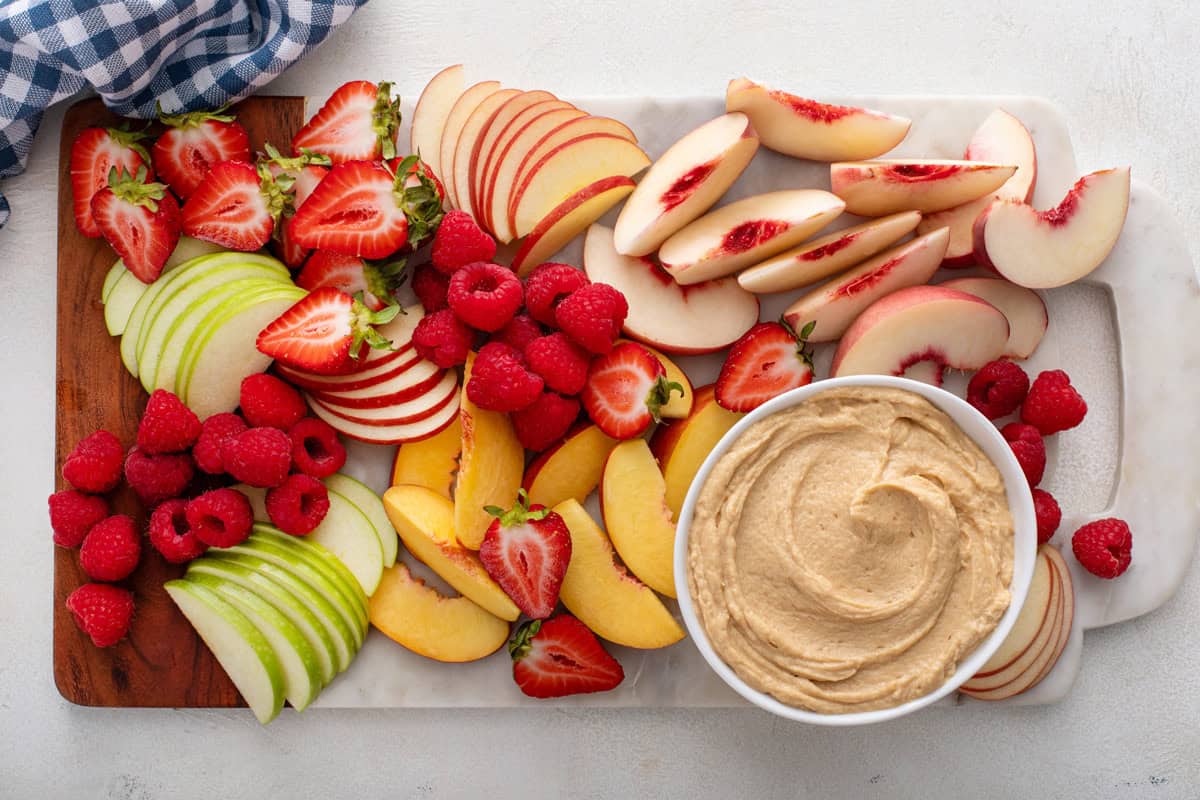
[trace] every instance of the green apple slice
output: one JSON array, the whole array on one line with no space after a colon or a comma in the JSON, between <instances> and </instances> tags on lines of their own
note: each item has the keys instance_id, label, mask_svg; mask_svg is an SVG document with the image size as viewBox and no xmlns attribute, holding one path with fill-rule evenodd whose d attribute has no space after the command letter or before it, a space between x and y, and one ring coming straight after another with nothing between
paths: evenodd
<instances>
[{"instance_id":1,"label":"green apple slice","mask_svg":"<svg viewBox=\"0 0 1200 800\"><path fill-rule=\"evenodd\" d=\"M123 271L108 294L104 304L104 314L106 327L110 335L115 336L121 335L127 330L127 326L132 310L146 291L148 287L128 271Z\"/></svg>"},{"instance_id":2,"label":"green apple slice","mask_svg":"<svg viewBox=\"0 0 1200 800\"><path fill-rule=\"evenodd\" d=\"M223 548L223 552L251 556L287 571L319 593L332 605L351 634L355 650L362 645L366 629L361 619L358 604L350 601L335 581L331 579L322 568L313 566L306 556L291 548L287 548L271 543L247 540L241 544L228 548Z\"/></svg>"},{"instance_id":3,"label":"green apple slice","mask_svg":"<svg viewBox=\"0 0 1200 800\"><path fill-rule=\"evenodd\" d=\"M262 275L247 275L241 267L233 267L229 270L237 275L227 274L223 271L215 273L228 280L215 286L207 285L200 294L191 296L190 301L175 314L167 315L159 313L146 337L145 346L138 357L140 381L148 393L158 387L173 390L178 363L192 332L216 309L231 301L239 301L250 293L267 288L276 288L281 285L277 278Z\"/></svg>"},{"instance_id":4,"label":"green apple slice","mask_svg":"<svg viewBox=\"0 0 1200 800\"><path fill-rule=\"evenodd\" d=\"M258 351L256 343L259 332L307 294L305 290L289 285L260 295L252 302L241 308L228 311L205 330L194 333L185 350L176 382L176 393L202 420L215 413L231 411L238 406L241 382L246 377L266 370L273 359Z\"/></svg>"},{"instance_id":5,"label":"green apple slice","mask_svg":"<svg viewBox=\"0 0 1200 800\"><path fill-rule=\"evenodd\" d=\"M204 558L232 563L284 587L292 594L319 619L331 636L337 657L336 666L338 672L344 671L348 667L357 651L357 639L353 627L346 622L343 614L335 603L331 602L326 594L318 590L287 568L279 566L275 563L264 559L252 551L231 552L232 548L210 548ZM203 559L197 559L194 564Z\"/></svg>"},{"instance_id":6,"label":"green apple slice","mask_svg":"<svg viewBox=\"0 0 1200 800\"><path fill-rule=\"evenodd\" d=\"M362 611L362 618L367 621L368 613L368 599L357 580L340 559L321 545L308 541L307 537L297 537L284 533L269 523L256 523L253 527L254 533L249 537L273 542L281 546L289 546L307 554L315 565L327 571L328 577L335 581Z\"/></svg>"},{"instance_id":7,"label":"green apple slice","mask_svg":"<svg viewBox=\"0 0 1200 800\"><path fill-rule=\"evenodd\" d=\"M106 303L113 287L123 274L127 273L122 259L118 259L110 268L106 274L101 293L101 300L102 304Z\"/></svg>"},{"instance_id":8,"label":"green apple slice","mask_svg":"<svg viewBox=\"0 0 1200 800\"><path fill-rule=\"evenodd\" d=\"M261 724L266 724L277 716L284 702L284 681L280 662L266 638L242 612L211 590L185 579L168 581L164 588L215 656Z\"/></svg>"},{"instance_id":9,"label":"green apple slice","mask_svg":"<svg viewBox=\"0 0 1200 800\"><path fill-rule=\"evenodd\" d=\"M381 499L372 489L356 479L342 473L337 473L325 479L326 486L354 504L373 526L381 544L384 569L393 566L398 555L398 535L388 517Z\"/></svg>"},{"instance_id":10,"label":"green apple slice","mask_svg":"<svg viewBox=\"0 0 1200 800\"><path fill-rule=\"evenodd\" d=\"M321 545L338 557L353 574L368 597L374 593L382 577L383 565L383 552L380 540L368 518L355 506L334 490L328 491L331 502L330 511L320 525L307 536L308 541ZM341 501L335 514L335 498Z\"/></svg>"},{"instance_id":11,"label":"green apple slice","mask_svg":"<svg viewBox=\"0 0 1200 800\"><path fill-rule=\"evenodd\" d=\"M165 265L164 270L172 268L184 262L192 260L201 256L229 251L220 245L186 236L181 236Z\"/></svg>"},{"instance_id":12,"label":"green apple slice","mask_svg":"<svg viewBox=\"0 0 1200 800\"><path fill-rule=\"evenodd\" d=\"M232 561L212 558L197 558L188 565L187 579L196 579L204 575L238 586L256 595L273 606L291 622L305 637L316 656L321 685L327 685L337 674L341 663L334 637L319 617L305 604L301 598L273 579Z\"/></svg>"},{"instance_id":13,"label":"green apple slice","mask_svg":"<svg viewBox=\"0 0 1200 800\"><path fill-rule=\"evenodd\" d=\"M316 653L300 630L274 606L251 591L234 583L213 576L196 573L187 579L194 584L206 587L226 600L250 620L272 647L280 663L284 680L284 697L297 711L301 711L313 701L323 687L322 676Z\"/></svg>"}]
</instances>

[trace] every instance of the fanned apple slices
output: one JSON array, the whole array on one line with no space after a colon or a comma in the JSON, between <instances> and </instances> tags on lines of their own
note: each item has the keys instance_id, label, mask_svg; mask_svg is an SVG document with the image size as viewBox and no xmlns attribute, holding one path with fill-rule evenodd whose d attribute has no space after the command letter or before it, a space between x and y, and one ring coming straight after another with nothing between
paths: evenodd
<instances>
[{"instance_id":1,"label":"fanned apple slices","mask_svg":"<svg viewBox=\"0 0 1200 800\"><path fill-rule=\"evenodd\" d=\"M503 87L495 80L466 85L461 64L440 71L425 88L415 109L411 146L420 153L444 185L449 206L467 211L501 243L528 237L514 264L514 269L529 269L548 257L588 227L633 190L632 178L651 163L629 128L615 119L593 116L543 90L527 91Z\"/></svg>"}]
</instances>

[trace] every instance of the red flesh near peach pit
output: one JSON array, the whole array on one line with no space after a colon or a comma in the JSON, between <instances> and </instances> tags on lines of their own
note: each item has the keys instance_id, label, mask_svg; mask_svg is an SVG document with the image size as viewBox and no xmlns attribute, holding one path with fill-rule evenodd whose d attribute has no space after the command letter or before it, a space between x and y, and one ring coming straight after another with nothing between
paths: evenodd
<instances>
[{"instance_id":1,"label":"red flesh near peach pit","mask_svg":"<svg viewBox=\"0 0 1200 800\"><path fill-rule=\"evenodd\" d=\"M789 222L778 220L749 220L736 226L726 233L721 243L710 255L714 256L724 254L732 255L744 252L758 245L779 235L791 227Z\"/></svg>"},{"instance_id":2,"label":"red flesh near peach pit","mask_svg":"<svg viewBox=\"0 0 1200 800\"><path fill-rule=\"evenodd\" d=\"M844 249L850 245L861 236L861 232L850 234L820 247L801 254L797 258L797 260L804 261L815 261L823 259L832 255Z\"/></svg>"},{"instance_id":3,"label":"red flesh near peach pit","mask_svg":"<svg viewBox=\"0 0 1200 800\"><path fill-rule=\"evenodd\" d=\"M838 288L834 293L834 297L850 297L868 289L877 284L901 262L904 258L895 258L886 262L873 271Z\"/></svg>"},{"instance_id":4,"label":"red flesh near peach pit","mask_svg":"<svg viewBox=\"0 0 1200 800\"><path fill-rule=\"evenodd\" d=\"M1057 207L1040 212L1039 216L1053 227L1060 227L1066 224L1075 213L1083 187L1084 179L1080 179L1068 192L1062 201Z\"/></svg>"},{"instance_id":5,"label":"red flesh near peach pit","mask_svg":"<svg viewBox=\"0 0 1200 800\"><path fill-rule=\"evenodd\" d=\"M778 90L768 90L768 94L771 98L788 106L798 114L818 122L830 123L855 113L858 110L850 107L822 103Z\"/></svg>"},{"instance_id":6,"label":"red flesh near peach pit","mask_svg":"<svg viewBox=\"0 0 1200 800\"><path fill-rule=\"evenodd\" d=\"M945 353L930 346L924 351L906 357L901 363L899 370L892 374L899 376L911 367L919 363L927 361L939 366L939 375L946 360Z\"/></svg>"},{"instance_id":7,"label":"red flesh near peach pit","mask_svg":"<svg viewBox=\"0 0 1200 800\"><path fill-rule=\"evenodd\" d=\"M719 159L715 159L693 168L676 180L668 190L664 192L660 199L664 212L671 211L689 198L712 173L719 164Z\"/></svg>"},{"instance_id":8,"label":"red flesh near peach pit","mask_svg":"<svg viewBox=\"0 0 1200 800\"><path fill-rule=\"evenodd\" d=\"M962 171L961 165L930 164L898 164L888 167L887 171L888 177L898 182L934 180L943 179Z\"/></svg>"}]
</instances>

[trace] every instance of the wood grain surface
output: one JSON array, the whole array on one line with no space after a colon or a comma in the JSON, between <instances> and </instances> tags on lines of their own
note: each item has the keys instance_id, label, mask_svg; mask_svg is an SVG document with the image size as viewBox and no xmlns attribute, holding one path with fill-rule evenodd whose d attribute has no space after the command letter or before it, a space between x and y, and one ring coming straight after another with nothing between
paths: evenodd
<instances>
[{"instance_id":1,"label":"wood grain surface","mask_svg":"<svg viewBox=\"0 0 1200 800\"><path fill-rule=\"evenodd\" d=\"M137 571L122 584L134 592L136 609L129 637L112 648L98 649L76 626L64 603L70 592L88 580L79 565L78 551L55 547L53 659L55 683L63 696L74 703L92 706L154 707L230 707L244 704L230 680L163 590L161 584L181 574L183 568L168 564L144 541L143 555ZM78 441L101 427L112 432L129 448L135 442L137 422L148 396L122 366L119 355L119 338L107 335L100 293L105 274L117 257L103 240L84 237L74 225L69 174L70 147L79 132L89 126L110 126L120 122L97 98L78 102L65 115L61 134L58 194L57 354L56 470ZM303 122L304 100L298 97L253 97L233 107L257 151L269 140L283 150ZM144 531L148 516L126 486L109 497L115 512L129 514ZM56 488L68 488L60 473L56 475Z\"/></svg>"}]
</instances>

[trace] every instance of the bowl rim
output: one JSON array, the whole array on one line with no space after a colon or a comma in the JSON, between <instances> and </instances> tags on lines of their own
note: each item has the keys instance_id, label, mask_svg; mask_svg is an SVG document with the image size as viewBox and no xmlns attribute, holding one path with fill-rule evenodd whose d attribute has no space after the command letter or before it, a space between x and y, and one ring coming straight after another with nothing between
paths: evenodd
<instances>
[{"instance_id":1,"label":"bowl rim","mask_svg":"<svg viewBox=\"0 0 1200 800\"><path fill-rule=\"evenodd\" d=\"M706 662L731 689L758 707L784 718L811 724L838 727L871 724L896 719L930 705L952 693L976 673L997 650L1011 630L1024 603L1032 577L1037 552L1036 519L1029 484L1009 446L991 420L961 398L941 388L907 378L875 375L861 375L825 379L788 391L748 413L725 433L706 457L693 480L680 511L673 554L677 599L685 627ZM790 706L768 694L752 688L716 654L695 611L687 575L687 556L690 526L698 498L714 466L746 429L764 418L801 403L824 391L854 386L904 389L920 395L947 414L984 452L1000 471L1014 527L1013 573L1010 585L1010 604L992 632L959 665L952 677L930 693L890 708L844 714L827 714Z\"/></svg>"}]
</instances>

